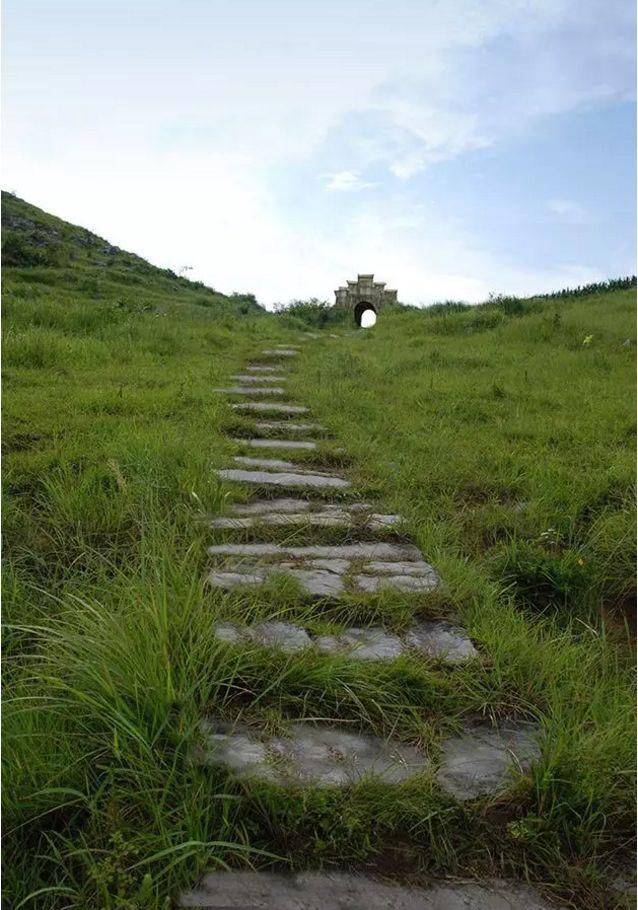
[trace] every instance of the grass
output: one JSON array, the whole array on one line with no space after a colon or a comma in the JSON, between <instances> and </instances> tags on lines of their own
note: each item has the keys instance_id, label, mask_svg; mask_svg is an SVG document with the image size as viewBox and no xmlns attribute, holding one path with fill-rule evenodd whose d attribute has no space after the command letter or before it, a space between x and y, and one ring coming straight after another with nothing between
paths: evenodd
<instances>
[{"instance_id":1,"label":"grass","mask_svg":"<svg viewBox=\"0 0 638 910\"><path fill-rule=\"evenodd\" d=\"M510 875L529 878L576 909L612 907L609 881L631 853L633 834L633 659L624 622L633 588L633 345L633 292L622 288L578 298L383 314L375 329L336 339L324 307L300 306L276 317L184 282L131 258L117 266L121 278L105 281L97 243L10 200L9 215L38 221L8 252L33 257L25 247L48 248L47 227L55 227L55 264L19 264L5 268L4 355L4 889L8 907L137 910L163 908L205 868L360 866L401 874ZM202 589L211 535L202 521L245 493L218 483L213 470L242 448L228 438L247 434L249 425L211 392L263 347L298 339L307 325L322 337L308 342L291 381L294 394L328 430L319 450L294 456L344 470L354 479L354 496L373 493L375 505L407 516L409 534L441 572L445 589L427 597L388 595L309 607L284 578L257 592L213 593ZM419 743L435 757L443 735L478 717L536 717L543 729L543 756L532 776L515 781L507 793L462 807L437 791L428 775L390 790L368 781L344 791L283 792L264 783L249 786L191 760L207 713L284 729L290 719L321 718ZM390 664L358 664L342 658L224 646L211 633L215 619L293 618L318 633L379 621L400 632L416 616L459 615L479 647L483 659L453 670L408 656ZM274 539L308 543L319 535L270 529ZM323 541L348 539L340 532L326 532Z\"/></svg>"}]
</instances>

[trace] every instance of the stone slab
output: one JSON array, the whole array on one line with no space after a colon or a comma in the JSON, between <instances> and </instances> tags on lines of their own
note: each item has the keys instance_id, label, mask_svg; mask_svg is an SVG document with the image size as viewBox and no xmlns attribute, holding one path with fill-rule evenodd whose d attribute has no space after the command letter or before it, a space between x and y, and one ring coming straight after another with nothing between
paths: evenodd
<instances>
[{"instance_id":1,"label":"stone slab","mask_svg":"<svg viewBox=\"0 0 638 910\"><path fill-rule=\"evenodd\" d=\"M270 449L311 450L316 450L317 446L316 443L310 440L296 440L264 438L234 439L233 440L241 445L253 448Z\"/></svg>"},{"instance_id":2,"label":"stone slab","mask_svg":"<svg viewBox=\"0 0 638 910\"><path fill-rule=\"evenodd\" d=\"M331 635L312 636L303 627L293 623L270 621L274 633L267 639L263 639L261 630L268 622L250 626L235 623L219 622L212 628L215 637L233 644L253 642L289 650L297 650L286 646L288 642L304 641L304 647L314 647L322 654L344 654L356 660L389 660L411 651L417 651L426 656L450 664L457 664L476 657L478 653L464 631L444 621L420 622L403 635L392 634L380 627L360 628L352 627ZM343 575L344 566L337 566L336 575ZM335 571L330 567L326 567L327 571Z\"/></svg>"},{"instance_id":3,"label":"stone slab","mask_svg":"<svg viewBox=\"0 0 638 910\"><path fill-rule=\"evenodd\" d=\"M283 414L304 414L309 412L309 408L304 406L266 402L248 402L233 404L232 407L235 410L255 412L267 412Z\"/></svg>"},{"instance_id":4,"label":"stone slab","mask_svg":"<svg viewBox=\"0 0 638 910\"><path fill-rule=\"evenodd\" d=\"M438 784L448 793L461 801L465 801L502 790L512 779L512 773L516 771L526 773L540 754L538 729L532 724L505 724L499 729L488 727L475 727L443 742L441 764L436 776Z\"/></svg>"},{"instance_id":5,"label":"stone slab","mask_svg":"<svg viewBox=\"0 0 638 910\"><path fill-rule=\"evenodd\" d=\"M220 393L235 395L279 396L283 395L285 390L281 387L255 386L234 386L223 388L214 388L212 391Z\"/></svg>"},{"instance_id":6,"label":"stone slab","mask_svg":"<svg viewBox=\"0 0 638 910\"><path fill-rule=\"evenodd\" d=\"M270 458L263 458L247 456L234 456L233 461L237 464L267 470L290 470L295 471L299 466L293 462L287 460Z\"/></svg>"},{"instance_id":7,"label":"stone slab","mask_svg":"<svg viewBox=\"0 0 638 910\"><path fill-rule=\"evenodd\" d=\"M374 877L342 872L325 872L277 873L251 871L217 871L204 875L194 890L182 894L178 900L178 907L205 910L565 910L548 902L529 886L500 880L490 880L481 882L435 881L424 887L404 885Z\"/></svg>"},{"instance_id":8,"label":"stone slab","mask_svg":"<svg viewBox=\"0 0 638 910\"><path fill-rule=\"evenodd\" d=\"M202 759L205 764L227 767L236 777L267 780L282 786L340 787L351 785L370 775L388 785L397 784L409 779L429 768L429 762L425 755L411 745L366 734L357 734L340 727L299 722L290 724L285 736L269 736L244 725L231 725L208 719L202 725L205 742L202 752Z\"/></svg>"},{"instance_id":9,"label":"stone slab","mask_svg":"<svg viewBox=\"0 0 638 910\"><path fill-rule=\"evenodd\" d=\"M266 349L261 352L263 356L278 357L291 357L298 356L299 352L298 350L286 349Z\"/></svg>"},{"instance_id":10,"label":"stone slab","mask_svg":"<svg viewBox=\"0 0 638 910\"><path fill-rule=\"evenodd\" d=\"M478 652L465 631L459 627L446 621L432 621L418 624L406 634L405 639L406 646L422 652L431 658L443 660L447 663L459 664L478 657Z\"/></svg>"},{"instance_id":11,"label":"stone slab","mask_svg":"<svg viewBox=\"0 0 638 910\"><path fill-rule=\"evenodd\" d=\"M420 578L409 575L389 575L379 576L364 574L360 574L355 577L355 583L358 589L367 593L377 593L385 589L392 588L407 592L430 591L437 587L439 581L436 572L432 569L429 575L423 574Z\"/></svg>"},{"instance_id":12,"label":"stone slab","mask_svg":"<svg viewBox=\"0 0 638 910\"><path fill-rule=\"evenodd\" d=\"M275 372L281 368L270 365L249 365L245 368L247 372L260 373L271 373Z\"/></svg>"},{"instance_id":13,"label":"stone slab","mask_svg":"<svg viewBox=\"0 0 638 910\"><path fill-rule=\"evenodd\" d=\"M266 375L238 374L232 374L231 378L241 383L253 383L257 384L279 382L285 382L286 377L282 375L264 374Z\"/></svg>"},{"instance_id":14,"label":"stone slab","mask_svg":"<svg viewBox=\"0 0 638 910\"><path fill-rule=\"evenodd\" d=\"M304 560L313 559L362 559L373 560L377 558L403 560L412 559L421 561L421 552L411 544L398 544L382 542L361 542L341 545L287 546L271 543L224 544L210 546L207 553L214 555L291 558Z\"/></svg>"},{"instance_id":15,"label":"stone slab","mask_svg":"<svg viewBox=\"0 0 638 910\"><path fill-rule=\"evenodd\" d=\"M271 486L309 488L348 488L351 484L342 478L332 476L306 473L254 471L238 469L221 469L216 472L219 477L225 480L256 484L264 486Z\"/></svg>"},{"instance_id":16,"label":"stone slab","mask_svg":"<svg viewBox=\"0 0 638 910\"><path fill-rule=\"evenodd\" d=\"M326 427L316 423L296 423L288 421L255 421L254 426L261 430L285 430L290 432L325 431Z\"/></svg>"}]
</instances>

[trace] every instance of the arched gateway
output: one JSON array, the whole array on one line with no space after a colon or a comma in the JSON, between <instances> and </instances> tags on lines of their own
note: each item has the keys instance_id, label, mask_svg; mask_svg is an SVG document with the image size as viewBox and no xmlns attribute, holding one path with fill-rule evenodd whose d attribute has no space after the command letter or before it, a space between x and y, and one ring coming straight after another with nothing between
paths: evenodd
<instances>
[{"instance_id":1,"label":"arched gateway","mask_svg":"<svg viewBox=\"0 0 638 910\"><path fill-rule=\"evenodd\" d=\"M368 311L372 311L377 317L385 306L397 305L397 291L386 289L384 282L375 282L373 274L359 274L356 281L348 281L346 286L342 286L335 291L335 306L348 309L352 312L355 324L361 327L363 315Z\"/></svg>"}]
</instances>

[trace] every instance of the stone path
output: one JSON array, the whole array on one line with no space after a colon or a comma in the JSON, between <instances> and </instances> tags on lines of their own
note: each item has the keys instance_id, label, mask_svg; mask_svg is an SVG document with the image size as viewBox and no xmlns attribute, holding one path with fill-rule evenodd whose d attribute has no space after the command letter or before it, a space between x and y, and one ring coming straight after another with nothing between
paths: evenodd
<instances>
[{"instance_id":1,"label":"stone path","mask_svg":"<svg viewBox=\"0 0 638 910\"><path fill-rule=\"evenodd\" d=\"M207 525L224 539L209 546L208 586L225 589L258 588L276 575L291 578L298 586L300 600L338 602L355 595L362 602L386 590L422 598L442 585L438 573L416 546L401 539L403 519L357 499L356 485L343 473L322 469L320 438L327 429L312 420L297 422L296 418L310 409L294 402L260 400L286 396L286 367L303 350L299 346L279 345L261 352L257 361L232 377L237 384L215 392L250 399L229 406L244 415L249 436L234 440L239 448L284 449L287 458L234 455L232 465L217 470L218 477L251 499L228 504L225 514L211 517ZM444 797L456 804L501 794L530 769L540 755L539 730L531 724L505 723L498 728L484 722L470 723L429 750L392 736L383 738L339 720L293 721L275 736L265 724L238 720L232 724L212 716L203 718L196 760L204 766L221 767L248 786L262 782L282 788L344 788L370 778L389 788L424 775ZM405 887L373 878L333 873L284 874L231 871L207 874L196 889L180 896L181 907L274 908L281 910L324 910L394 908L398 910L550 910L536 893L513 883L440 883L424 888ZM422 619L400 633L380 626L331 625L331 634L317 634L302 622L281 621L275 610L272 618L248 624L242 619L214 622L211 631L220 648L266 648L292 655L303 652L316 661L390 662L400 660L432 662L451 674L467 661L480 661L482 656L455 618ZM319 535L327 529L341 529L345 542L324 544ZM303 535L299 545L290 542L290 534Z\"/></svg>"}]
</instances>

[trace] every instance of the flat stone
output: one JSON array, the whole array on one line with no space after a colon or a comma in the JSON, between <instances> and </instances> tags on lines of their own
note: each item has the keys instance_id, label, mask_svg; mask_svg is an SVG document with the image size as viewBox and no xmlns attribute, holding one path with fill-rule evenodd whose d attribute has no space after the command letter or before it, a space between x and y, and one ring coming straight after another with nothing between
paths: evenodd
<instances>
[{"instance_id":1,"label":"flat stone","mask_svg":"<svg viewBox=\"0 0 638 910\"><path fill-rule=\"evenodd\" d=\"M339 635L333 636L319 636L316 640L317 648L324 653L347 651L350 658L357 660L383 660L394 659L403 653L404 647L399 637L388 633L379 628L352 628Z\"/></svg>"},{"instance_id":2,"label":"flat stone","mask_svg":"<svg viewBox=\"0 0 638 910\"><path fill-rule=\"evenodd\" d=\"M299 467L294 463L286 460L276 459L259 458L247 456L236 456L232 459L235 463L251 467L261 468L267 470L294 470Z\"/></svg>"},{"instance_id":3,"label":"flat stone","mask_svg":"<svg viewBox=\"0 0 638 910\"><path fill-rule=\"evenodd\" d=\"M271 373L276 372L279 368L274 366L268 365L249 365L245 368L248 372L261 373Z\"/></svg>"},{"instance_id":4,"label":"flat stone","mask_svg":"<svg viewBox=\"0 0 638 910\"><path fill-rule=\"evenodd\" d=\"M276 647L286 652L295 652L306 649L312 646L312 640L306 631L301 627L294 624L281 621L271 620L257 623L250 631L255 642L264 646Z\"/></svg>"},{"instance_id":5,"label":"flat stone","mask_svg":"<svg viewBox=\"0 0 638 910\"><path fill-rule=\"evenodd\" d=\"M471 882L435 881L421 888L368 876L338 872L281 873L232 870L205 874L194 890L182 894L178 900L179 907L206 910L315 910L565 910L545 901L536 891L525 885L497 880Z\"/></svg>"},{"instance_id":6,"label":"flat stone","mask_svg":"<svg viewBox=\"0 0 638 910\"><path fill-rule=\"evenodd\" d=\"M241 644L245 639L245 627L239 627L237 624L228 622L217 622L214 626L213 631L216 638L227 643L234 644Z\"/></svg>"},{"instance_id":7,"label":"flat stone","mask_svg":"<svg viewBox=\"0 0 638 910\"><path fill-rule=\"evenodd\" d=\"M431 576L416 577L405 575L398 575L377 576L362 574L357 575L354 580L357 587L360 591L368 593L376 593L384 589L391 588L406 592L423 591L430 591L437 587L439 582L437 574L432 570Z\"/></svg>"},{"instance_id":8,"label":"flat stone","mask_svg":"<svg viewBox=\"0 0 638 910\"><path fill-rule=\"evenodd\" d=\"M325 427L316 423L295 423L287 421L255 421L254 426L261 430L284 430L292 432L321 431L326 431Z\"/></svg>"},{"instance_id":9,"label":"flat stone","mask_svg":"<svg viewBox=\"0 0 638 910\"><path fill-rule=\"evenodd\" d=\"M236 777L265 779L284 786L337 787L352 785L364 777L372 776L389 785L397 784L420 773L430 767L427 758L413 746L367 734L357 734L325 724L317 725L301 722L291 724L286 736L274 737L265 735L239 724L234 727L208 719L202 725L206 743L203 753L204 764L226 766Z\"/></svg>"},{"instance_id":10,"label":"flat stone","mask_svg":"<svg viewBox=\"0 0 638 910\"><path fill-rule=\"evenodd\" d=\"M335 559L308 559L303 562L304 567L314 569L323 569L338 575L344 575L350 569L350 561L346 559L333 558ZM295 569L299 567L298 563L292 562L282 562L279 564L282 569Z\"/></svg>"},{"instance_id":11,"label":"flat stone","mask_svg":"<svg viewBox=\"0 0 638 910\"><path fill-rule=\"evenodd\" d=\"M504 788L512 779L512 771L527 773L540 754L538 729L533 724L505 724L499 729L488 727L476 727L444 741L442 748L442 761L436 776L438 784L448 793L462 801L497 792Z\"/></svg>"},{"instance_id":12,"label":"flat stone","mask_svg":"<svg viewBox=\"0 0 638 910\"><path fill-rule=\"evenodd\" d=\"M299 547L265 543L229 544L215 545L208 548L208 554L216 555L254 556L258 557L271 556L291 557L295 559L373 559L377 556L388 559L395 558L399 560L412 557L420 559L421 554L417 548L408 544L397 544L381 542L370 542L339 545L320 545Z\"/></svg>"},{"instance_id":13,"label":"flat stone","mask_svg":"<svg viewBox=\"0 0 638 910\"><path fill-rule=\"evenodd\" d=\"M293 440L265 438L252 438L248 439L234 439L236 443L254 448L271 449L311 450L315 450L317 446L315 442L307 440Z\"/></svg>"},{"instance_id":14,"label":"flat stone","mask_svg":"<svg viewBox=\"0 0 638 910\"><path fill-rule=\"evenodd\" d=\"M231 378L241 383L254 383L259 384L263 383L284 382L286 381L286 377L282 375L262 375L240 374L233 374Z\"/></svg>"},{"instance_id":15,"label":"flat stone","mask_svg":"<svg viewBox=\"0 0 638 910\"><path fill-rule=\"evenodd\" d=\"M254 585L261 584L266 580L268 572L264 571L260 572L216 571L212 571L207 577L207 582L209 586L228 590L245 585Z\"/></svg>"},{"instance_id":16,"label":"flat stone","mask_svg":"<svg viewBox=\"0 0 638 910\"><path fill-rule=\"evenodd\" d=\"M236 410L256 412L268 412L284 414L304 414L309 412L309 407L287 404L263 402L249 402L233 404L232 408Z\"/></svg>"},{"instance_id":17,"label":"flat stone","mask_svg":"<svg viewBox=\"0 0 638 910\"><path fill-rule=\"evenodd\" d=\"M347 512L326 514L305 512L298 514L265 514L259 517L223 517L214 519L209 522L209 527L216 529L238 530L243 529L248 529L261 526L290 527L327 527L331 528L346 527L350 525L350 517Z\"/></svg>"},{"instance_id":18,"label":"flat stone","mask_svg":"<svg viewBox=\"0 0 638 910\"><path fill-rule=\"evenodd\" d=\"M265 485L288 487L325 488L346 488L350 486L349 482L341 478L325 475L305 473L281 473L243 470L239 469L221 469L216 472L218 476L225 480Z\"/></svg>"},{"instance_id":19,"label":"flat stone","mask_svg":"<svg viewBox=\"0 0 638 910\"><path fill-rule=\"evenodd\" d=\"M298 355L299 351L290 349L269 349L262 351L262 355L269 356L293 357Z\"/></svg>"},{"instance_id":20,"label":"flat stone","mask_svg":"<svg viewBox=\"0 0 638 910\"><path fill-rule=\"evenodd\" d=\"M345 588L342 576L326 569L314 569L290 568L285 573L296 580L310 596L315 598L338 597L343 594Z\"/></svg>"},{"instance_id":21,"label":"flat stone","mask_svg":"<svg viewBox=\"0 0 638 910\"><path fill-rule=\"evenodd\" d=\"M214 388L212 391L219 393L238 395L278 396L283 395L285 390L281 387L264 387L258 386L254 387L242 386L234 386L225 388Z\"/></svg>"},{"instance_id":22,"label":"flat stone","mask_svg":"<svg viewBox=\"0 0 638 910\"><path fill-rule=\"evenodd\" d=\"M474 658L478 657L478 652L464 630L445 621L422 622L406 634L405 641L407 647L417 649L430 657L440 659L452 664L463 663Z\"/></svg>"},{"instance_id":23,"label":"flat stone","mask_svg":"<svg viewBox=\"0 0 638 910\"><path fill-rule=\"evenodd\" d=\"M272 512L280 513L289 512L298 512L311 507L312 503L308 500L289 497L283 497L275 499L265 499L255 500L245 503L236 503L232 505L232 513L238 515L251 515L262 514Z\"/></svg>"},{"instance_id":24,"label":"flat stone","mask_svg":"<svg viewBox=\"0 0 638 910\"><path fill-rule=\"evenodd\" d=\"M372 560L366 566L367 571L377 574L394 574L401 573L402 575L419 576L429 576L432 572L432 567L422 560L415 561L394 561Z\"/></svg>"}]
</instances>

